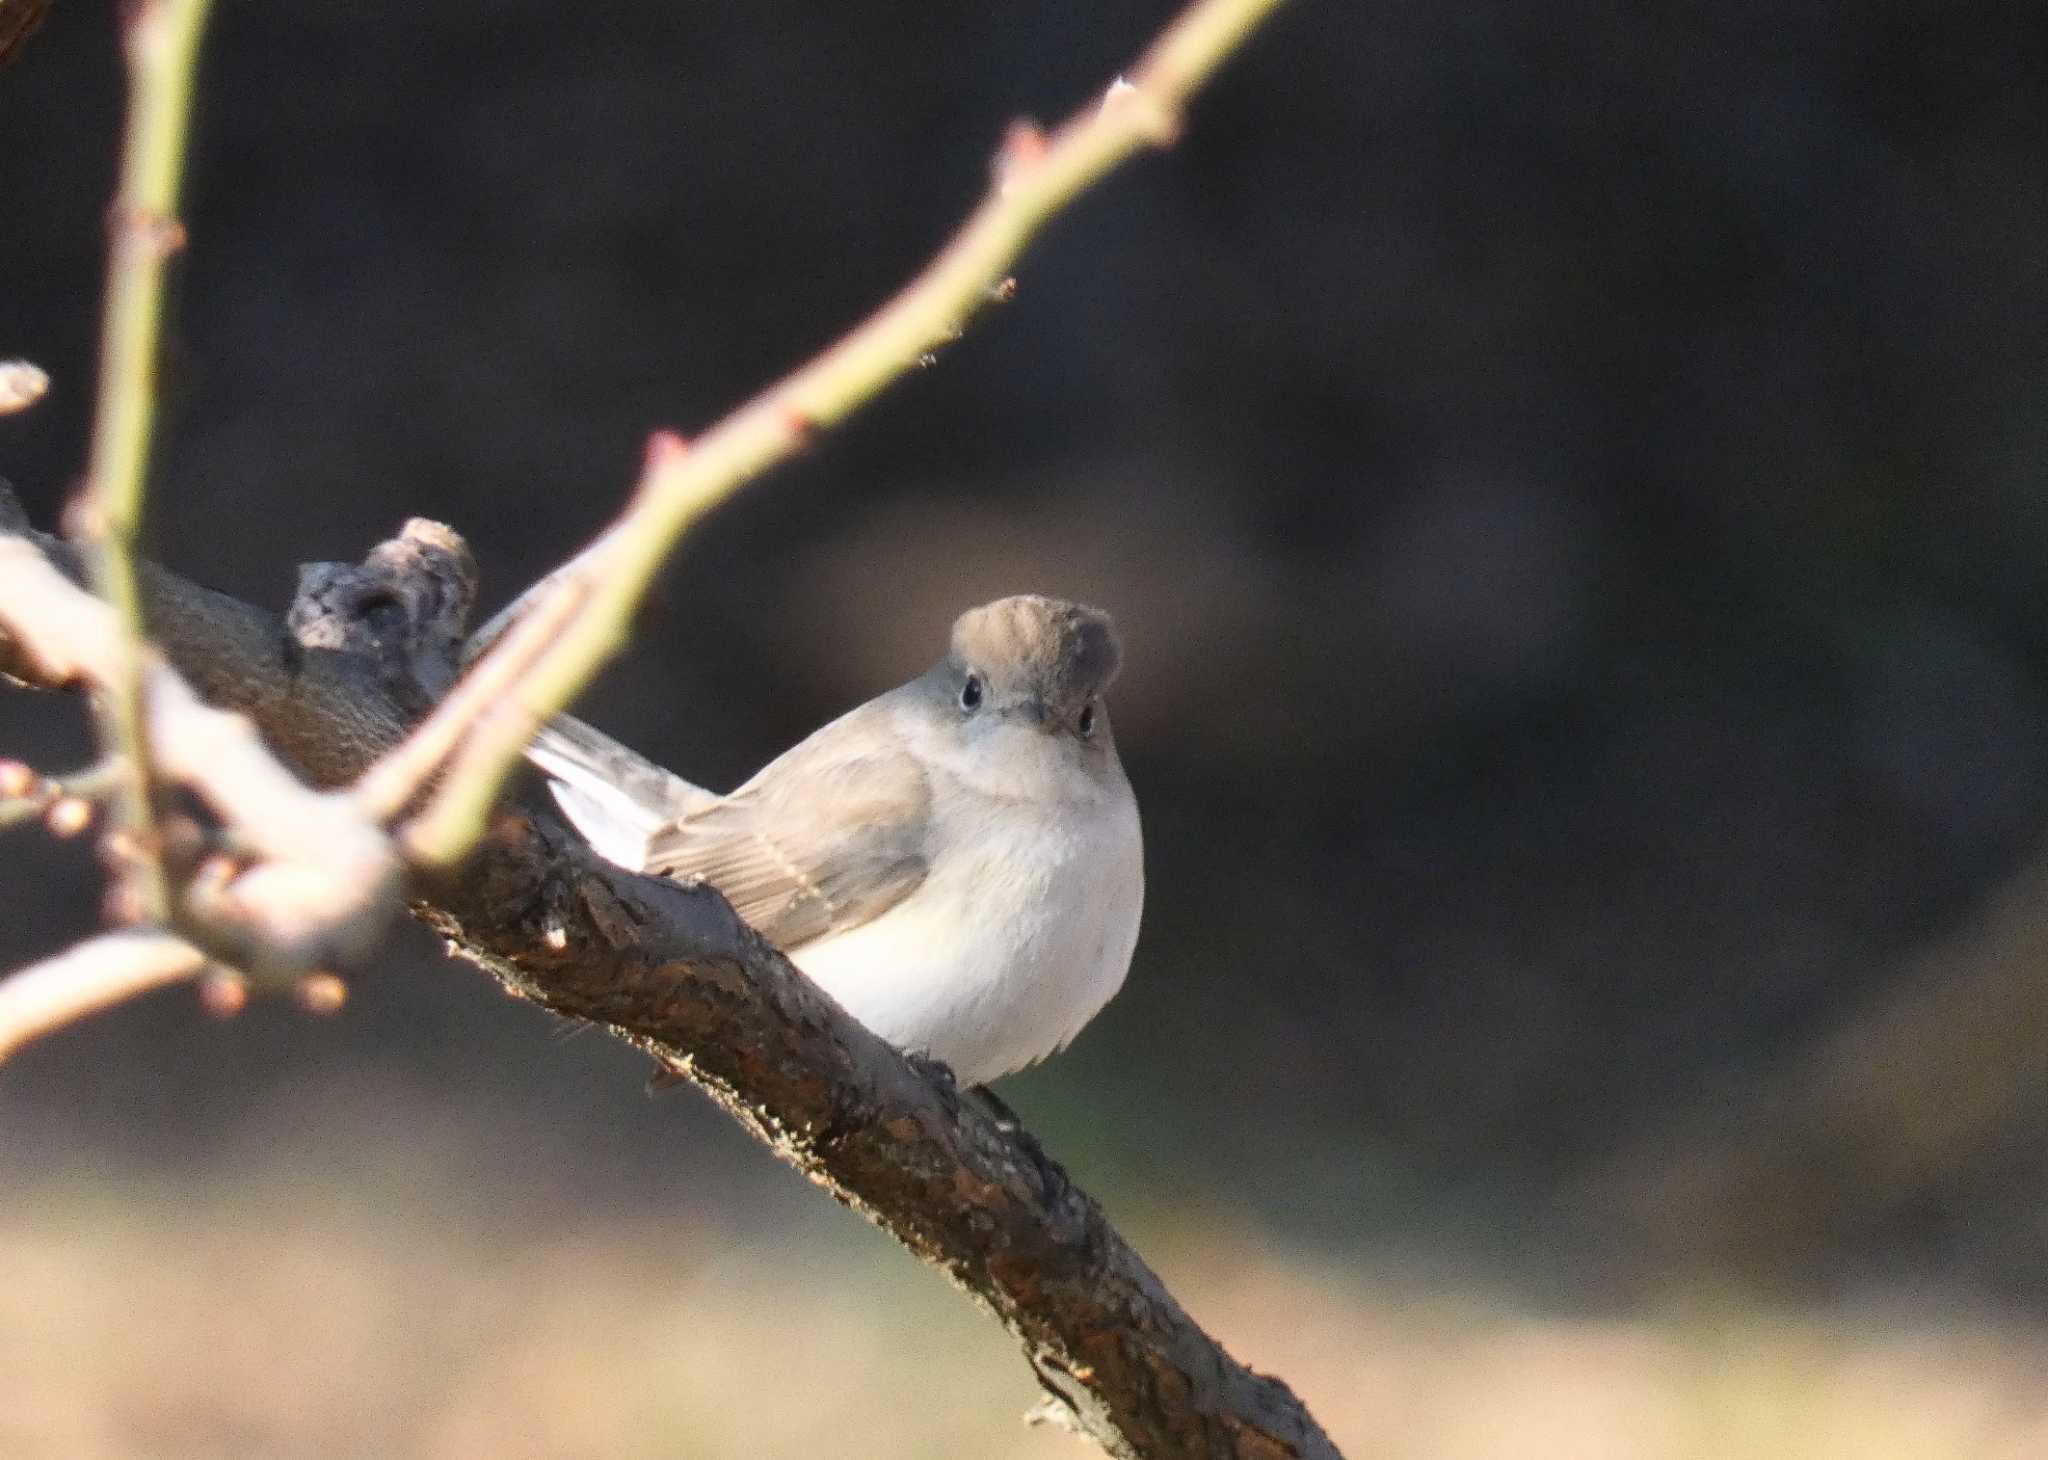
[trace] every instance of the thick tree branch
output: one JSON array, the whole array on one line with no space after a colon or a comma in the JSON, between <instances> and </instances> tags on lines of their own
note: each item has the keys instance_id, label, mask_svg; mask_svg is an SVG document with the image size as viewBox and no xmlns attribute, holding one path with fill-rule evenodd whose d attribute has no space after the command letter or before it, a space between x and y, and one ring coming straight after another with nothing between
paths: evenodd
<instances>
[{"instance_id":1,"label":"thick tree branch","mask_svg":"<svg viewBox=\"0 0 2048 1460\"><path fill-rule=\"evenodd\" d=\"M421 892L414 911L510 989L565 1016L600 1024L698 1085L776 1152L948 1275L1016 1335L1037 1375L1078 1427L1116 1456L1309 1457L1332 1460L1337 1452L1285 1384L1243 1368L1197 1326L1101 1212L1025 1134L1003 1130L945 1080L921 1070L854 1021L739 920L716 891L633 875L602 861L550 819L505 818L460 875ZM220 703L248 714L283 757L330 785L352 780L403 737L410 712L387 693L393 666L359 654L303 648L274 616L154 570L143 575L149 628L187 677ZM8 666L34 669L17 644Z\"/></svg>"}]
</instances>

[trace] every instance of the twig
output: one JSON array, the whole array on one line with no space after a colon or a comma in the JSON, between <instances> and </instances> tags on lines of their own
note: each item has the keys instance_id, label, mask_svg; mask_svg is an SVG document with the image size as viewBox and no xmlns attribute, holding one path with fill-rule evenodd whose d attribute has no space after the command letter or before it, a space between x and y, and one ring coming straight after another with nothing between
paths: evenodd
<instances>
[{"instance_id":1,"label":"twig","mask_svg":"<svg viewBox=\"0 0 2048 1460\"><path fill-rule=\"evenodd\" d=\"M125 930L99 936L0 980L0 1063L27 1044L75 1020L155 988L198 976L209 962L203 953L179 936L154 930Z\"/></svg>"},{"instance_id":2,"label":"twig","mask_svg":"<svg viewBox=\"0 0 2048 1460\"><path fill-rule=\"evenodd\" d=\"M154 917L166 916L168 894L155 846L152 777L141 687L143 673L142 630L134 551L142 509L154 406L166 260L183 245L184 231L176 216L195 61L209 0L141 0L124 23L130 90L121 176L109 223L110 243L99 389L87 488L71 528L77 540L93 549L87 556L98 591L113 607L125 634L122 658L100 701L103 736L126 760L129 778L122 801L124 822L137 840L145 901Z\"/></svg>"},{"instance_id":3,"label":"twig","mask_svg":"<svg viewBox=\"0 0 2048 1460\"><path fill-rule=\"evenodd\" d=\"M581 579L587 597L556 639L519 679L514 691L537 722L561 711L626 640L632 612L679 538L710 509L858 407L934 349L955 338L1047 220L1113 167L1143 147L1171 142L1187 99L1279 0L1198 0L1159 38L1130 75L1048 137L1026 123L1013 128L999 157L996 187L932 263L899 294L823 354L759 395L691 444L666 432L654 436L633 499L623 516L555 576ZM475 842L496 793L524 746L474 740L465 744L407 842L414 855L428 862L453 862Z\"/></svg>"},{"instance_id":4,"label":"twig","mask_svg":"<svg viewBox=\"0 0 2048 1460\"><path fill-rule=\"evenodd\" d=\"M49 376L39 367L25 359L0 360L0 415L9 415L25 411L42 399L49 387Z\"/></svg>"},{"instance_id":5,"label":"twig","mask_svg":"<svg viewBox=\"0 0 2048 1460\"><path fill-rule=\"evenodd\" d=\"M60 801L96 802L117 794L125 776L120 767L106 761L60 778L39 776L21 762L0 762L0 830L45 814Z\"/></svg>"}]
</instances>

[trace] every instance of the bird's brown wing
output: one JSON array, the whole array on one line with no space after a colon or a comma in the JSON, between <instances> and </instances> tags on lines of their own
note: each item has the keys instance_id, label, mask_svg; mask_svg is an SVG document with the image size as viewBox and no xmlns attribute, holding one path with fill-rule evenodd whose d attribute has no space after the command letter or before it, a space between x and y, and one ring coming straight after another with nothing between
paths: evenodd
<instances>
[{"instance_id":1,"label":"bird's brown wing","mask_svg":"<svg viewBox=\"0 0 2048 1460\"><path fill-rule=\"evenodd\" d=\"M653 833L643 867L651 873L707 882L720 890L747 922L785 952L871 921L910 894L926 878L930 791L925 773L912 755L898 747L885 705L869 704L830 724L774 761L740 790Z\"/></svg>"}]
</instances>

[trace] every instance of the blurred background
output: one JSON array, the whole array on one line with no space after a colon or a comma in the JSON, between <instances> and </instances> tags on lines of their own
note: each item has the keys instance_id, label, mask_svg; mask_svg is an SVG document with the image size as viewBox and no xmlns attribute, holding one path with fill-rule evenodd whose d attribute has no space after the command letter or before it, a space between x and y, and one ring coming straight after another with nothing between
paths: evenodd
<instances>
[{"instance_id":1,"label":"blurred background","mask_svg":"<svg viewBox=\"0 0 2048 1460\"><path fill-rule=\"evenodd\" d=\"M2048 1455L2048 624L2048 68L2048 13L2032 6L1453 4L1364 8L1295 0L1198 101L1184 140L1087 196L1028 256L1016 301L692 537L585 715L700 782L726 787L820 721L927 665L960 607L1038 589L1110 607L1127 639L1115 728L1147 822L1149 907L1130 984L1071 1052L1002 1091L1227 1346L1293 1382L1350 1453L1422 1457ZM299 561L356 557L413 513L450 521L474 544L493 607L590 536L622 503L650 428L696 429L831 339L914 271L979 195L1004 124L1085 104L1173 12L1168 3L353 6L221 3L206 53L150 530L155 554L200 581L281 608ZM271 1006L216 1024L176 990L68 1031L0 1068L0 1448L7 1456L1075 1456L1081 1442L1019 1427L1030 1376L994 1325L687 1095L648 1098L634 1054L512 1002L409 928L331 1021ZM83 462L121 85L110 5L61 0L0 86L0 349L51 371L51 398L0 427L0 468L48 523ZM0 966L57 950L96 921L91 852L26 829L6 836ZM88 754L78 705L0 693L0 752L60 770Z\"/></svg>"}]
</instances>

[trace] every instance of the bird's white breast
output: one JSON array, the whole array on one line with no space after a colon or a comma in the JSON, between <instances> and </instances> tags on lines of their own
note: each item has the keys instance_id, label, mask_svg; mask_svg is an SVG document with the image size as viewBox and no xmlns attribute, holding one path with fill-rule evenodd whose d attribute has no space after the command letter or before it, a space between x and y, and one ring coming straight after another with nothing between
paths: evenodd
<instances>
[{"instance_id":1,"label":"bird's white breast","mask_svg":"<svg viewBox=\"0 0 2048 1460\"><path fill-rule=\"evenodd\" d=\"M792 960L872 1030L896 1045L946 1061L963 1085L982 1084L1043 1058L1062 1048L1120 987L1135 946L1143 897L1142 847L1135 802L1119 771L1106 778L1084 776L1076 765L1046 762L1047 781L1018 796L975 775L973 765L936 767L929 874L911 896L866 924L794 950Z\"/></svg>"}]
</instances>

